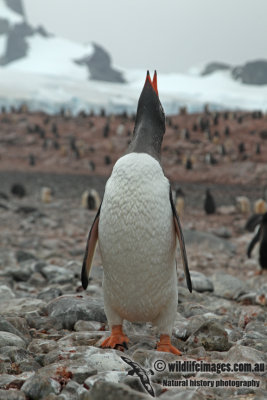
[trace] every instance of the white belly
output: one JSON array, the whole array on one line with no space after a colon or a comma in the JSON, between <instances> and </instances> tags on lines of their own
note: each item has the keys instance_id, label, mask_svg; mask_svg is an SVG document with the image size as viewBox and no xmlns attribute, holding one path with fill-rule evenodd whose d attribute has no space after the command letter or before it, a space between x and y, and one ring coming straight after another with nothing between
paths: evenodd
<instances>
[{"instance_id":1,"label":"white belly","mask_svg":"<svg viewBox=\"0 0 267 400\"><path fill-rule=\"evenodd\" d=\"M104 290L105 302L109 302L119 315L124 319L132 321L151 321L156 317L172 296L177 296L175 258L176 239L169 196L169 183L165 176L159 163L151 156L141 153L132 153L119 159L115 165L111 176L107 183L101 209L99 225L99 244L104 270Z\"/></svg>"}]
</instances>

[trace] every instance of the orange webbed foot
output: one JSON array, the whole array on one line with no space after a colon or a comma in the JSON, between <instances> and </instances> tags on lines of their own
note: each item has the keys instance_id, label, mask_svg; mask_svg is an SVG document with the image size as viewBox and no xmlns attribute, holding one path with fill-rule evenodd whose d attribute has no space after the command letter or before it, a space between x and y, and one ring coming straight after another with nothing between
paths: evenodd
<instances>
[{"instance_id":1,"label":"orange webbed foot","mask_svg":"<svg viewBox=\"0 0 267 400\"><path fill-rule=\"evenodd\" d=\"M175 347L171 344L169 335L162 335L160 336L160 340L157 344L157 351L166 352L181 356L183 354Z\"/></svg>"},{"instance_id":2,"label":"orange webbed foot","mask_svg":"<svg viewBox=\"0 0 267 400\"><path fill-rule=\"evenodd\" d=\"M123 333L122 329L122 325L116 325L112 327L112 331L110 336L102 342L101 347L104 348L111 348L123 351L128 348L127 343L129 342L129 338Z\"/></svg>"},{"instance_id":3,"label":"orange webbed foot","mask_svg":"<svg viewBox=\"0 0 267 400\"><path fill-rule=\"evenodd\" d=\"M262 275L263 274L263 270L259 270L255 272L254 275L257 276Z\"/></svg>"}]
</instances>

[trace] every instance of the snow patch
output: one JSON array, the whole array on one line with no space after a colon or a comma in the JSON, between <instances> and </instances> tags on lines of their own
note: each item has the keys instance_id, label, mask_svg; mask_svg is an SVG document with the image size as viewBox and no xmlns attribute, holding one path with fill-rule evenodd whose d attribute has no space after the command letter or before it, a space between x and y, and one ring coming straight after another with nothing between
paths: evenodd
<instances>
[{"instance_id":1,"label":"snow patch","mask_svg":"<svg viewBox=\"0 0 267 400\"><path fill-rule=\"evenodd\" d=\"M88 79L88 71L86 66L76 65L75 60L79 59L85 56L90 56L93 52L93 45L84 45L59 37L44 37L37 33L32 37L26 38L29 45L27 57L10 63L9 69L16 71L24 71L28 73L58 76L73 79L79 79L84 80Z\"/></svg>"}]
</instances>

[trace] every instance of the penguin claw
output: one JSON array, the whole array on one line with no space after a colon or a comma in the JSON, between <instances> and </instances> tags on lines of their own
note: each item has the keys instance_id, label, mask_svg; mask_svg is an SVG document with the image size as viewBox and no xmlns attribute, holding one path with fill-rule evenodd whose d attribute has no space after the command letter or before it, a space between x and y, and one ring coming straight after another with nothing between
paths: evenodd
<instances>
[{"instance_id":1,"label":"penguin claw","mask_svg":"<svg viewBox=\"0 0 267 400\"><path fill-rule=\"evenodd\" d=\"M161 335L160 340L157 344L156 350L159 351L164 352L168 352L177 355L182 355L182 353L175 347L171 344L169 335Z\"/></svg>"},{"instance_id":2,"label":"penguin claw","mask_svg":"<svg viewBox=\"0 0 267 400\"><path fill-rule=\"evenodd\" d=\"M112 348L118 350L123 351L126 349L128 349L127 343L129 342L129 338L125 335L112 335L110 336L102 342L101 347L104 348Z\"/></svg>"},{"instance_id":3,"label":"penguin claw","mask_svg":"<svg viewBox=\"0 0 267 400\"><path fill-rule=\"evenodd\" d=\"M182 355L182 354L177 348L170 344L171 345L157 345L157 351L163 352L167 352L177 355Z\"/></svg>"},{"instance_id":4,"label":"penguin claw","mask_svg":"<svg viewBox=\"0 0 267 400\"><path fill-rule=\"evenodd\" d=\"M101 345L102 348L111 348L116 349L122 351L124 351L124 349L128 349L127 344L129 342L129 338L123 333L121 325L116 325L112 327L112 331L110 336L103 341Z\"/></svg>"}]
</instances>

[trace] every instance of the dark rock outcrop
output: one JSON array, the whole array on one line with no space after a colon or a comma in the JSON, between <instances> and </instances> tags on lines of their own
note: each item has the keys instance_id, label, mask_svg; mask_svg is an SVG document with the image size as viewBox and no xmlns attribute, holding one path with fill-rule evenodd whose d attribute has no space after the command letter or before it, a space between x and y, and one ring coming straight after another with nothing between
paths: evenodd
<instances>
[{"instance_id":1,"label":"dark rock outcrop","mask_svg":"<svg viewBox=\"0 0 267 400\"><path fill-rule=\"evenodd\" d=\"M203 76L211 74L217 71L224 70L230 70L233 78L245 84L252 85L267 85L267 60L256 60L254 61L248 62L242 66L237 66L233 67L224 63L216 62L209 63L202 72L201 75Z\"/></svg>"},{"instance_id":2,"label":"dark rock outcrop","mask_svg":"<svg viewBox=\"0 0 267 400\"><path fill-rule=\"evenodd\" d=\"M35 30L35 32L40 34L41 36L46 37L51 37L54 35L50 33L41 25L39 25Z\"/></svg>"},{"instance_id":3,"label":"dark rock outcrop","mask_svg":"<svg viewBox=\"0 0 267 400\"><path fill-rule=\"evenodd\" d=\"M6 6L13 11L22 16L22 22L14 25L4 18L0 18L0 35L6 35L7 38L5 51L0 57L0 65L5 66L14 61L27 57L29 46L27 38L36 34L43 36L43 38L48 38L52 36L43 26L33 27L27 21L23 5L23 0L5 0ZM86 65L89 71L90 79L102 81L124 83L125 81L122 72L115 69L112 66L111 58L107 51L97 44L93 44L94 48L94 53L77 60L71 60L78 65Z\"/></svg>"},{"instance_id":4,"label":"dark rock outcrop","mask_svg":"<svg viewBox=\"0 0 267 400\"><path fill-rule=\"evenodd\" d=\"M79 60L74 61L79 65L86 65L89 70L90 74L90 78L93 80L98 80L102 81L123 83L126 82L121 72L113 68L111 64L111 58L109 54L100 46L94 43L94 52L91 56L85 57Z\"/></svg>"},{"instance_id":5,"label":"dark rock outcrop","mask_svg":"<svg viewBox=\"0 0 267 400\"><path fill-rule=\"evenodd\" d=\"M224 70L228 70L232 67L230 65L219 62L212 62L207 65L201 74L203 76L211 74L217 71Z\"/></svg>"},{"instance_id":6,"label":"dark rock outcrop","mask_svg":"<svg viewBox=\"0 0 267 400\"><path fill-rule=\"evenodd\" d=\"M245 84L256 85L266 85L267 83L267 60L257 60L247 63L243 66L239 66L232 69L232 75L234 79L239 80L243 83Z\"/></svg>"},{"instance_id":7,"label":"dark rock outcrop","mask_svg":"<svg viewBox=\"0 0 267 400\"><path fill-rule=\"evenodd\" d=\"M30 25L25 22L15 25L8 33L7 39L6 52L0 60L0 65L5 65L11 62L24 57L27 55L28 44L27 43L26 38L34 33L34 29Z\"/></svg>"},{"instance_id":8,"label":"dark rock outcrop","mask_svg":"<svg viewBox=\"0 0 267 400\"><path fill-rule=\"evenodd\" d=\"M9 24L8 20L4 19L5 18L0 18L0 35L7 34L9 30Z\"/></svg>"},{"instance_id":9,"label":"dark rock outcrop","mask_svg":"<svg viewBox=\"0 0 267 400\"><path fill-rule=\"evenodd\" d=\"M21 0L4 0L8 8L9 8L18 14L19 14L25 18L25 14L23 5L23 1Z\"/></svg>"}]
</instances>

